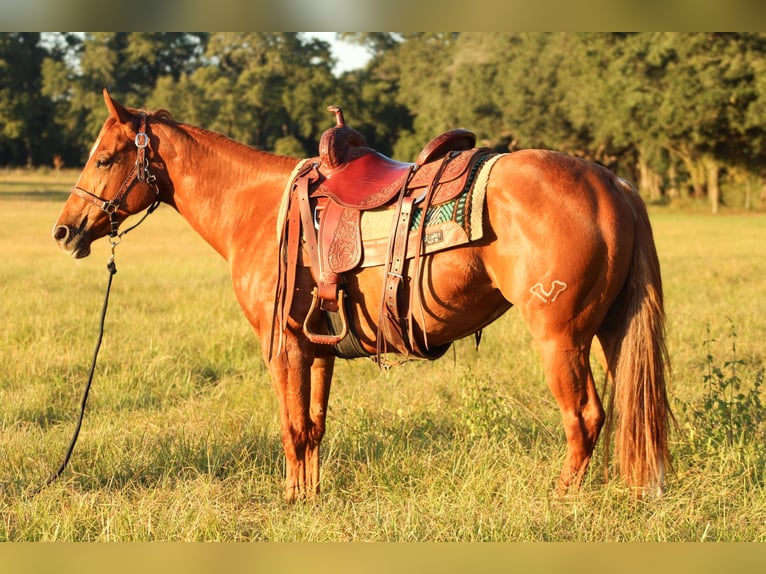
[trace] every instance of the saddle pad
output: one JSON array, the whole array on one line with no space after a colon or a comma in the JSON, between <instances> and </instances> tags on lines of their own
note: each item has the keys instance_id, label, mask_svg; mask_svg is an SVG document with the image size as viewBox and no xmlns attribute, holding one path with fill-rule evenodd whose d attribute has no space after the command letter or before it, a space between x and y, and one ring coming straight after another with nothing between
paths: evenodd
<instances>
[{"instance_id":1,"label":"saddle pad","mask_svg":"<svg viewBox=\"0 0 766 574\"><path fill-rule=\"evenodd\" d=\"M296 177L306 164L312 161L312 158L307 158L299 161L297 163L294 167L289 177L286 181L286 186L283 192L278 212L276 230L278 240L281 240L283 234L288 211L291 193L293 184Z\"/></svg>"},{"instance_id":2,"label":"saddle pad","mask_svg":"<svg viewBox=\"0 0 766 574\"><path fill-rule=\"evenodd\" d=\"M501 155L493 155L481 166L474 183L456 197L448 202L430 207L426 215L426 223L423 241L425 254L433 253L481 239L483 235L483 215L487 184L492 168ZM379 208L362 212L361 217L361 232L363 243L362 267L384 265L389 246L389 239L392 232L395 208ZM422 209L416 208L413 212L410 233L414 235L419 226L423 216ZM417 240L410 240L408 244L407 257L414 257L417 246Z\"/></svg>"}]
</instances>

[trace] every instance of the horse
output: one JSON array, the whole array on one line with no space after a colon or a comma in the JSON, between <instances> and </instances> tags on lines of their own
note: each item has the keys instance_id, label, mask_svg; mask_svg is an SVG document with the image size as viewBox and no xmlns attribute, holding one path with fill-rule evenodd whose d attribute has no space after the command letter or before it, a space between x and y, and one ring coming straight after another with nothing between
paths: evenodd
<instances>
[{"instance_id":1,"label":"horse","mask_svg":"<svg viewBox=\"0 0 766 574\"><path fill-rule=\"evenodd\" d=\"M640 496L661 494L665 475L671 462L667 436L673 418L665 389L669 363L665 340L665 318L660 267L646 206L632 185L603 166L558 151L529 149L500 154L487 179L482 217L484 230L482 239L424 256L419 289L422 311L413 316L417 332L428 336L428 345L437 348L474 334L515 306L521 313L542 361L545 380L559 407L566 440L566 455L554 488L559 494L579 490L603 427L608 438L613 432L615 453L623 482ZM284 323L275 329L275 290L280 280L278 217L286 188L302 159L257 150L209 130L175 121L167 110L149 112L124 106L103 91L108 115L51 233L57 245L75 259L88 256L93 240L116 235L120 224L128 217L167 203L229 263L235 296L258 339L279 404L281 440L285 456L284 496L287 501L316 497L320 490L320 445L323 439L336 354L333 346L310 341L301 325L312 302L313 278L305 264L296 268L290 308ZM377 348L379 310L385 275L380 265L350 270L345 287L350 327L370 354ZM613 390L605 408L597 391L589 359L592 348L600 347L600 359Z\"/></svg>"}]
</instances>

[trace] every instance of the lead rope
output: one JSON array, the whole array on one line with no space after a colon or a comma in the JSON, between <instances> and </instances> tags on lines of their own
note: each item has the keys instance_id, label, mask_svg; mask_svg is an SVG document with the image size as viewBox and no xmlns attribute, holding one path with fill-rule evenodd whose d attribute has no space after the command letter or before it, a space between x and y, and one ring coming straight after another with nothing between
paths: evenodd
<instances>
[{"instance_id":1,"label":"lead rope","mask_svg":"<svg viewBox=\"0 0 766 574\"><path fill-rule=\"evenodd\" d=\"M121 232L117 233L111 213L110 217L113 231L110 235L111 255L107 264L109 275L103 304L99 324L99 331L92 359L88 378L81 399L79 416L65 456L59 467L34 494L38 493L59 478L68 464L78 439L84 417L88 397L92 384L98 357L105 329L105 321L113 278L117 271L115 260L115 248L120 243L123 236L137 227L159 206L159 199L157 199L144 214L138 222Z\"/></svg>"},{"instance_id":2,"label":"lead rope","mask_svg":"<svg viewBox=\"0 0 766 574\"><path fill-rule=\"evenodd\" d=\"M59 467L35 493L36 494L51 484L61 476L65 469L70 459L73 452L82 426L88 397L92 384L98 357L104 333L105 321L111 288L113 278L117 271L114 256L115 247L119 243L110 239L111 245L111 256L108 261L107 268L109 275L103 304L100 319L98 336L93 355L89 374L81 399L79 416L65 456Z\"/></svg>"}]
</instances>

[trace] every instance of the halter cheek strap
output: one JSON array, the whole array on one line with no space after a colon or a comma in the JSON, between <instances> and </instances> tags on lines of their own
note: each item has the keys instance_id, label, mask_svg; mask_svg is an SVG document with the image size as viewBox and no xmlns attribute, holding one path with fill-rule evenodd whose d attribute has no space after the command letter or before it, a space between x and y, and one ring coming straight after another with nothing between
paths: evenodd
<instances>
[{"instance_id":1,"label":"halter cheek strap","mask_svg":"<svg viewBox=\"0 0 766 574\"><path fill-rule=\"evenodd\" d=\"M156 177L149 172L146 156L146 149L149 142L149 138L146 132L146 125L147 121L146 114L141 114L141 120L139 129L134 141L137 148L137 156L134 168L124 181L115 197L110 200L103 199L95 194L80 187L76 186L70 191L88 202L98 207L109 216L111 228L109 236L113 238L118 236L119 223L116 218L116 213L119 209L125 197L136 181L149 185L155 194L155 200L149 208L147 214L152 213L159 204L159 190L156 183Z\"/></svg>"}]
</instances>

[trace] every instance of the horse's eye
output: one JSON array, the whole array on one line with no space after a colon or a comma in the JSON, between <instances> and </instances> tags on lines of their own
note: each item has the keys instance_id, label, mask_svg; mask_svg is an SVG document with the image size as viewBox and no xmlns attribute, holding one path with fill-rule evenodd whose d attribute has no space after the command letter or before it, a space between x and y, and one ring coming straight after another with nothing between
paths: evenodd
<instances>
[{"instance_id":1,"label":"horse's eye","mask_svg":"<svg viewBox=\"0 0 766 574\"><path fill-rule=\"evenodd\" d=\"M110 160L106 158L102 159L97 159L95 163L95 164L97 168L108 167L110 164Z\"/></svg>"}]
</instances>

